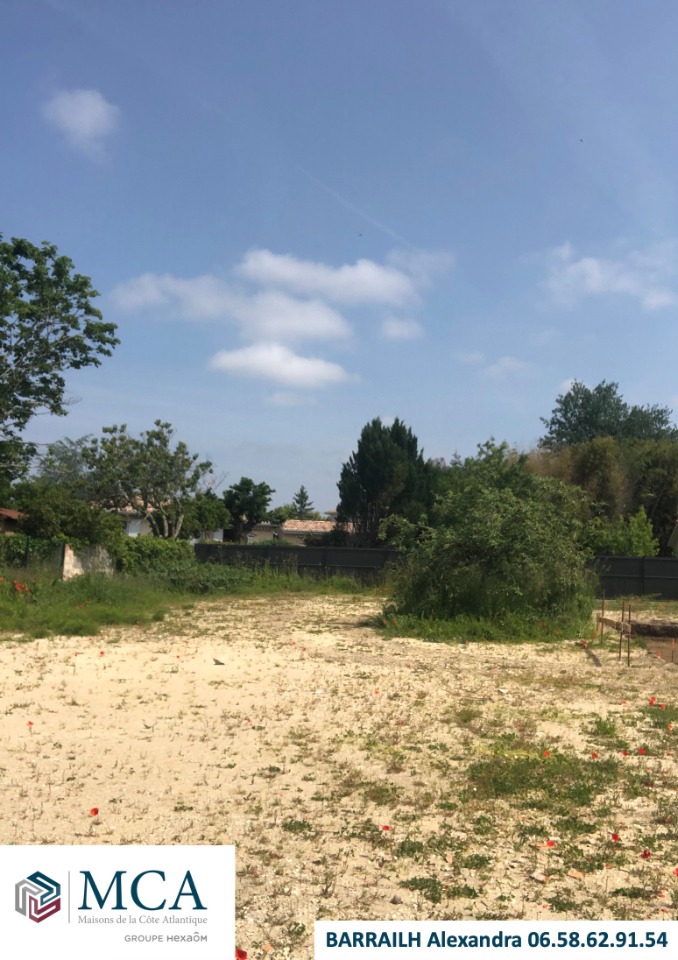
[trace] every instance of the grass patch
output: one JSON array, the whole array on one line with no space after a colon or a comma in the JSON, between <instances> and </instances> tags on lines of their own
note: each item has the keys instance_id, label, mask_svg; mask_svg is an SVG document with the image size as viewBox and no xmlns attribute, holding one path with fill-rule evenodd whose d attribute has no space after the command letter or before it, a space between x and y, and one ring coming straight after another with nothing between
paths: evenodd
<instances>
[{"instance_id":1,"label":"grass patch","mask_svg":"<svg viewBox=\"0 0 678 960\"><path fill-rule=\"evenodd\" d=\"M362 595L373 590L348 577L335 577L319 580L302 577L295 572L279 571L267 568L257 569L232 565L202 564L187 561L156 572L124 572L110 576L87 574L65 582L53 576L37 575L21 570L5 570L0 576L0 621L3 633L35 638L57 635L91 636L110 626L132 625L145 626L162 620L173 608L193 602L196 596L266 596L290 593L300 593L328 595L346 593Z\"/></svg>"},{"instance_id":2,"label":"grass patch","mask_svg":"<svg viewBox=\"0 0 678 960\"><path fill-rule=\"evenodd\" d=\"M428 900L433 903L441 903L443 895L443 887L441 883L437 878L431 877L419 877L400 882L400 886L406 889L419 892Z\"/></svg>"},{"instance_id":3,"label":"grass patch","mask_svg":"<svg viewBox=\"0 0 678 960\"><path fill-rule=\"evenodd\" d=\"M586 760L570 756L557 754L546 758L539 756L495 756L490 759L477 761L469 766L467 773L469 785L466 791L467 798L516 800L518 806L539 809L571 807L576 808L588 805L611 784L616 780L618 764L615 760Z\"/></svg>"}]
</instances>

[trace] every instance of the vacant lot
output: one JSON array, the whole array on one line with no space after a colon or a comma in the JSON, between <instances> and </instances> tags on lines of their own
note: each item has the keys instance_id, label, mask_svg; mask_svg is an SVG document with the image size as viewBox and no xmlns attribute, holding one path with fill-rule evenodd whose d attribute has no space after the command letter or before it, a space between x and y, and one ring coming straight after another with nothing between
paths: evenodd
<instances>
[{"instance_id":1,"label":"vacant lot","mask_svg":"<svg viewBox=\"0 0 678 960\"><path fill-rule=\"evenodd\" d=\"M359 598L286 596L269 599L207 602L148 630L118 629L93 637L0 643L1 836L3 843L236 843L238 870L238 942L251 956L308 956L314 919L549 918L673 918L678 901L677 765L673 747L678 728L677 667L637 650L630 669L619 663L612 645L583 647L568 639L545 645L428 644L414 639L385 639L371 625L380 604Z\"/></svg>"}]
</instances>

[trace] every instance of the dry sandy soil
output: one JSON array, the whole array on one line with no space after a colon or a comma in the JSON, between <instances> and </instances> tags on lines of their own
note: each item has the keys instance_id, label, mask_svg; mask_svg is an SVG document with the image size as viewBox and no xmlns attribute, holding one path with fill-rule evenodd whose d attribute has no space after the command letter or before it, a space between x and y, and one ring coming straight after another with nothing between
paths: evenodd
<instances>
[{"instance_id":1,"label":"dry sandy soil","mask_svg":"<svg viewBox=\"0 0 678 960\"><path fill-rule=\"evenodd\" d=\"M678 667L638 650L630 668L618 663L612 643L585 649L571 640L541 645L432 644L409 638L386 638L369 625L380 604L362 597L286 597L208 602L146 630L112 629L97 637L0 643L1 842L32 844L236 843L238 876L237 942L251 957L309 956L314 919L557 918L675 918L678 901L677 766L669 720L675 710ZM574 779L593 783L589 802L577 801ZM561 796L548 778L562 770L570 785Z\"/></svg>"}]
</instances>

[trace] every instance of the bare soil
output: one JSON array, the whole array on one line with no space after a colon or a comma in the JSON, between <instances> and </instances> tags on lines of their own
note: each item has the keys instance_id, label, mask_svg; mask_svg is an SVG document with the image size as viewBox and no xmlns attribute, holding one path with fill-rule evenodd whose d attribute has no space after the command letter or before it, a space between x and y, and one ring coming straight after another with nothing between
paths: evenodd
<instances>
[{"instance_id":1,"label":"bare soil","mask_svg":"<svg viewBox=\"0 0 678 960\"><path fill-rule=\"evenodd\" d=\"M314 919L559 918L675 918L678 901L677 769L671 715L677 704L678 666L635 648L630 669L617 659L615 642L562 640L550 645L432 644L409 638L387 639L372 626L381 608L365 598L287 596L263 599L210 601L150 629L119 628L95 637L0 643L0 842L27 844L237 844L237 943L253 957L310 956ZM490 761L507 770L527 757L532 765L574 758L595 776L597 763L614 762L619 772L574 816L571 808L527 790L490 797L473 778L475 765Z\"/></svg>"}]
</instances>

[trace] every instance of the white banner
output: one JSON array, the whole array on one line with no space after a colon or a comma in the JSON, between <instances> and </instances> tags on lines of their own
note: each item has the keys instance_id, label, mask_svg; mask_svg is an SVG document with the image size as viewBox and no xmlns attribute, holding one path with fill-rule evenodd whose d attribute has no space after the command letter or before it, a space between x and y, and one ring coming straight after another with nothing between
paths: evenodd
<instances>
[{"instance_id":1,"label":"white banner","mask_svg":"<svg viewBox=\"0 0 678 960\"><path fill-rule=\"evenodd\" d=\"M0 923L4 956L51 960L167 960L194 957L204 960L232 960L235 948L235 854L233 846L3 846L0 850Z\"/></svg>"},{"instance_id":2,"label":"white banner","mask_svg":"<svg viewBox=\"0 0 678 960\"><path fill-rule=\"evenodd\" d=\"M678 956L678 921L640 922L611 921L595 921L531 922L527 921L341 922L322 921L315 924L315 960L337 960L384 957L394 960L421 960L449 958L457 960L553 960L652 960L672 960Z\"/></svg>"}]
</instances>

